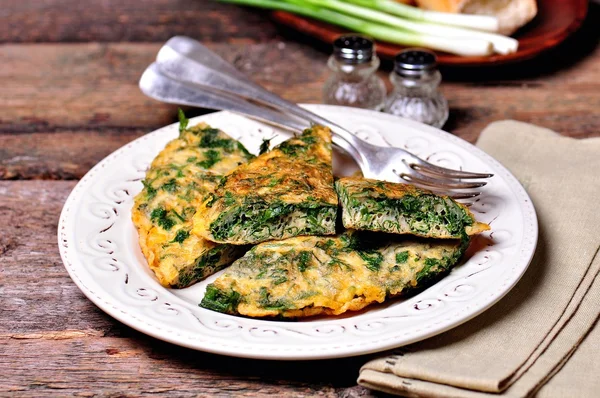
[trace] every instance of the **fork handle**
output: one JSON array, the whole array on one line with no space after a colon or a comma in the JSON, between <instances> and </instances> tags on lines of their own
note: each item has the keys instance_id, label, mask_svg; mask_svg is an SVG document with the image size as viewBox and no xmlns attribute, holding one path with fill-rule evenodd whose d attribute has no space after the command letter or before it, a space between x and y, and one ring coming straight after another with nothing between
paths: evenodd
<instances>
[{"instance_id":1,"label":"fork handle","mask_svg":"<svg viewBox=\"0 0 600 398\"><path fill-rule=\"evenodd\" d=\"M334 143L348 153L363 168L363 160L359 149L365 144L350 132L337 124L282 98L251 81L234 67L216 54L195 40L186 37L178 36L169 40L166 45L161 48L157 56L156 62L164 75L181 82L194 83L205 89L209 87L228 94L238 96L257 101L281 111L308 121L314 124L329 126L334 133L333 138Z\"/></svg>"},{"instance_id":2,"label":"fork handle","mask_svg":"<svg viewBox=\"0 0 600 398\"><path fill-rule=\"evenodd\" d=\"M200 88L189 84L182 84L163 75L154 62L145 71L139 81L140 89L148 96L164 102L212 109L227 110L242 114L295 132L300 132L308 127L308 123L264 107L255 105L237 97Z\"/></svg>"}]
</instances>

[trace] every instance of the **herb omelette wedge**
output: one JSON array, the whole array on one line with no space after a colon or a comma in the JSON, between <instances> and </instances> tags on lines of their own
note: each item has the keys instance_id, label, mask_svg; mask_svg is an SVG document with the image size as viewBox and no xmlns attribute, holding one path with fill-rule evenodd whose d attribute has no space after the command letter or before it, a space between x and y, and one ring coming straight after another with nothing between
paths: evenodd
<instances>
[{"instance_id":1,"label":"herb omelette wedge","mask_svg":"<svg viewBox=\"0 0 600 398\"><path fill-rule=\"evenodd\" d=\"M337 213L338 199L333 186L331 133L328 128L316 126L304 131L302 135L291 138L269 151L240 166L224 177L213 194L208 195L207 199L199 208L194 218L194 234L215 242L237 244L252 244L270 240L283 239L300 235L328 235L335 234L335 222Z\"/></svg>"},{"instance_id":2,"label":"herb omelette wedge","mask_svg":"<svg viewBox=\"0 0 600 398\"><path fill-rule=\"evenodd\" d=\"M381 303L387 298L405 294L429 285L451 269L459 260L469 243L469 238L465 235L462 240L435 240L366 232L349 231L334 237L296 237L281 241L265 242L254 247L234 263L213 283L209 285L199 306L221 312L252 317L303 317L321 314L336 315L349 311L359 310L373 303Z\"/></svg>"},{"instance_id":3,"label":"herb omelette wedge","mask_svg":"<svg viewBox=\"0 0 600 398\"><path fill-rule=\"evenodd\" d=\"M477 221L467 207L446 196L438 196L429 191L407 184L387 182L369 179L350 177L345 177L336 181L335 185L342 207L342 221L345 228L359 230L377 231L398 234L410 234L431 238L458 239L464 234L473 235L489 229L488 225Z\"/></svg>"},{"instance_id":4,"label":"herb omelette wedge","mask_svg":"<svg viewBox=\"0 0 600 398\"><path fill-rule=\"evenodd\" d=\"M224 174L253 157L240 143L232 139L221 131L202 124L186 129L186 120L183 116L180 128L180 137L169 142L153 161L143 182L145 188L135 197L132 212L132 220L138 231L140 246L149 266L164 287L182 288L206 277L227 265L242 254L239 247L213 243L191 233L193 216L197 207L208 193L212 192Z\"/></svg>"}]
</instances>

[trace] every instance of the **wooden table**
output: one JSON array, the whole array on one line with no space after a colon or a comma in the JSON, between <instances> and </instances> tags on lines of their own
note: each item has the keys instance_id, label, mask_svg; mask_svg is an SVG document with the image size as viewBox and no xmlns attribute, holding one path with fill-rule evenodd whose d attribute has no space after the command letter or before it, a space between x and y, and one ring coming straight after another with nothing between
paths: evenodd
<instances>
[{"instance_id":1,"label":"wooden table","mask_svg":"<svg viewBox=\"0 0 600 398\"><path fill-rule=\"evenodd\" d=\"M0 201L0 395L30 396L159 395L179 396L218 395L370 396L375 394L355 385L358 370L365 358L300 363L245 360L193 351L150 338L110 318L84 297L65 272L57 249L56 226L63 203L76 182L99 160L126 143L176 119L176 107L159 103L143 96L136 86L141 72L152 61L160 45L173 35L183 34L198 38L266 87L295 102L319 102L322 85L327 75L326 61L330 48L271 22L267 13L201 0L165 0L81 2L74 0L4 0L0 12ZM510 118L538 124L572 137L600 136L600 51L597 47L599 4L591 4L589 17L581 30L564 44L537 59L519 64L481 69L444 69L443 91L450 103L451 115L445 129L473 143L482 129L492 121ZM390 64L385 64L381 75L389 73ZM188 110L192 116L206 111Z\"/></svg>"}]
</instances>

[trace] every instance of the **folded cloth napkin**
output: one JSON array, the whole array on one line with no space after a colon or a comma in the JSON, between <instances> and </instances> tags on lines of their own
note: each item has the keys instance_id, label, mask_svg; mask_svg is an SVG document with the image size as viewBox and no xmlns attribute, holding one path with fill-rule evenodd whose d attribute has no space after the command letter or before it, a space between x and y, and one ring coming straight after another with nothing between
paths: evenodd
<instances>
[{"instance_id":1,"label":"folded cloth napkin","mask_svg":"<svg viewBox=\"0 0 600 398\"><path fill-rule=\"evenodd\" d=\"M487 311L470 321L441 335L400 349L364 364L357 382L366 387L404 396L465 397L527 397L597 397L600 392L600 325L596 325L600 310L600 138L578 140L561 136L547 129L515 121L500 121L492 124L483 131L477 145L498 160L518 178L530 195L537 211L539 226L539 241L533 261L519 283L499 302Z\"/></svg>"}]
</instances>

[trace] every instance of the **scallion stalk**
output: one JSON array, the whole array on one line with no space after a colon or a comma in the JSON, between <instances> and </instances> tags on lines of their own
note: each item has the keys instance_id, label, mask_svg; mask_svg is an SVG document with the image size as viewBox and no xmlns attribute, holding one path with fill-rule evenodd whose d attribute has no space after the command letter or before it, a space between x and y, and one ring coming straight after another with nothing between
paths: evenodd
<instances>
[{"instance_id":1,"label":"scallion stalk","mask_svg":"<svg viewBox=\"0 0 600 398\"><path fill-rule=\"evenodd\" d=\"M353 16L364 19L417 33L452 38L467 38L478 39L488 41L493 45L494 51L500 54L508 54L516 51L518 47L518 41L509 37L491 33L471 30L443 25L420 22L409 20L357 5L351 4L337 0L302 0L316 6L325 7Z\"/></svg>"},{"instance_id":2,"label":"scallion stalk","mask_svg":"<svg viewBox=\"0 0 600 398\"><path fill-rule=\"evenodd\" d=\"M392 0L347 0L347 1L384 12L413 20L427 22L438 23L491 32L498 32L499 28L498 18L492 16L478 15L458 14L432 11L426 10L396 2Z\"/></svg>"},{"instance_id":3,"label":"scallion stalk","mask_svg":"<svg viewBox=\"0 0 600 398\"><path fill-rule=\"evenodd\" d=\"M357 18L310 3L304 0L292 0L288 1L274 0L217 0L222 2L290 12L337 25L354 32L367 35L375 39L407 46L425 47L464 56L483 56L491 54L493 50L492 44L486 40L466 38L449 38L420 33L416 33L379 24Z\"/></svg>"}]
</instances>

